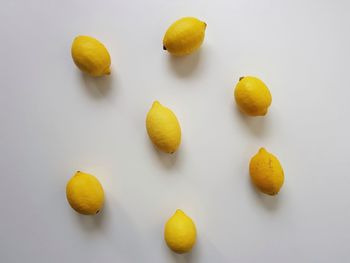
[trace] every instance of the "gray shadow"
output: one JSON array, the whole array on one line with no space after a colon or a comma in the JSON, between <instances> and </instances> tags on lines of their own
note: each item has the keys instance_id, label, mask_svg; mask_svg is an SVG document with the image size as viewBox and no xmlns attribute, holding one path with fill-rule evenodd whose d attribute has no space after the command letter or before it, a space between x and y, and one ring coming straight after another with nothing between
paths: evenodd
<instances>
[{"instance_id":1,"label":"gray shadow","mask_svg":"<svg viewBox=\"0 0 350 263\"><path fill-rule=\"evenodd\" d=\"M165 245L166 249L168 250L168 254L174 259L174 262L179 263L199 263L203 262L203 257L206 256L209 258L216 258L215 262L229 262L228 260L223 257L223 256L218 250L209 240L204 237L200 236L197 236L197 240L195 245L190 252L183 254L177 254L173 252ZM203 249L205 249L205 255L200 251ZM205 244L205 248L203 248L202 243L204 242Z\"/></svg>"},{"instance_id":2,"label":"gray shadow","mask_svg":"<svg viewBox=\"0 0 350 263\"><path fill-rule=\"evenodd\" d=\"M106 222L106 220L109 214L109 205L106 199L103 207L99 213L95 215L84 215L77 213L76 214L79 221L79 225L85 230L89 232L92 232L100 230Z\"/></svg>"},{"instance_id":3,"label":"gray shadow","mask_svg":"<svg viewBox=\"0 0 350 263\"><path fill-rule=\"evenodd\" d=\"M179 148L175 153L169 154L171 153L166 153L162 152L155 147L153 146L154 151L155 151L158 158L165 168L170 169L175 166L176 162L177 163L178 158L178 154Z\"/></svg>"},{"instance_id":4,"label":"gray shadow","mask_svg":"<svg viewBox=\"0 0 350 263\"><path fill-rule=\"evenodd\" d=\"M266 133L268 129L267 130L268 125L267 124L269 120L267 115L265 116L255 116L257 117L247 115L240 110L236 104L233 105L234 115L235 113L242 124L246 127L254 134L257 136L262 136Z\"/></svg>"},{"instance_id":5,"label":"gray shadow","mask_svg":"<svg viewBox=\"0 0 350 263\"><path fill-rule=\"evenodd\" d=\"M247 176L250 182L252 193L255 198L256 202L260 204L259 205L265 208L266 210L271 211L275 211L278 209L280 201L279 202L281 193L276 194L278 195L271 196L263 193L259 191L256 187L252 182L249 175Z\"/></svg>"},{"instance_id":6,"label":"gray shadow","mask_svg":"<svg viewBox=\"0 0 350 263\"><path fill-rule=\"evenodd\" d=\"M206 248L204 248L208 251L207 256L209 258L214 258L217 260L214 262L221 262L223 263L228 262L232 262L232 260L230 260L223 255L219 250L216 245L211 242L208 238L203 237L201 240L204 242L205 240ZM198 257L193 257L190 262L196 263L200 263L199 257L197 258ZM196 254L194 255L196 256Z\"/></svg>"},{"instance_id":7,"label":"gray shadow","mask_svg":"<svg viewBox=\"0 0 350 263\"><path fill-rule=\"evenodd\" d=\"M148 135L146 134L147 139L149 142L149 146L155 154L160 162L165 168L169 169L173 168L176 164L178 160L179 152L181 149L182 145L180 145L177 151L173 153L165 153L161 151L154 145L153 144Z\"/></svg>"},{"instance_id":8,"label":"gray shadow","mask_svg":"<svg viewBox=\"0 0 350 263\"><path fill-rule=\"evenodd\" d=\"M88 94L92 97L96 99L104 98L110 94L112 90L113 78L114 78L113 74L100 77L92 77L84 73L81 73L81 78L85 88Z\"/></svg>"},{"instance_id":9,"label":"gray shadow","mask_svg":"<svg viewBox=\"0 0 350 263\"><path fill-rule=\"evenodd\" d=\"M198 252L199 254L198 247L198 239L197 242L194 246L190 252L182 254L178 254L174 252L166 245L165 244L165 249L167 249L168 253L174 260L174 262L179 263L186 263L199 262L199 257Z\"/></svg>"},{"instance_id":10,"label":"gray shadow","mask_svg":"<svg viewBox=\"0 0 350 263\"><path fill-rule=\"evenodd\" d=\"M173 258L173 262L180 263L185 263L189 261L186 258L186 254L178 254L172 251L171 250L171 249L167 247L166 249L168 250L168 254Z\"/></svg>"},{"instance_id":11,"label":"gray shadow","mask_svg":"<svg viewBox=\"0 0 350 263\"><path fill-rule=\"evenodd\" d=\"M189 253L185 254L184 253L185 262L192 262L190 263L196 262L200 263L200 237L197 236L196 244L195 245Z\"/></svg>"},{"instance_id":12,"label":"gray shadow","mask_svg":"<svg viewBox=\"0 0 350 263\"><path fill-rule=\"evenodd\" d=\"M169 64L172 69L179 77L184 78L185 78L192 74L198 67L200 61L201 55L201 48L194 53L189 55L178 57L180 56L177 56L169 55Z\"/></svg>"}]
</instances>

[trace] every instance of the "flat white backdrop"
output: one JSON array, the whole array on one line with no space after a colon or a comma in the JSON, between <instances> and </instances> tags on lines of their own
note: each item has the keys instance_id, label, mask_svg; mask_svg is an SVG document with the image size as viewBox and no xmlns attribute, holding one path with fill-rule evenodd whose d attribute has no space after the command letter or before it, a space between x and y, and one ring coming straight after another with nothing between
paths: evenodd
<instances>
[{"instance_id":1,"label":"flat white backdrop","mask_svg":"<svg viewBox=\"0 0 350 263\"><path fill-rule=\"evenodd\" d=\"M0 51L0 122L1 175L0 261L5 263L22 262L124 262L187 262L191 263L234 262L349 262L350 225L349 120L350 2L345 0L302 1L254 0L217 1L201 0L163 0L103 1L83 0L39 1L14 0L1 2L0 17L1 46ZM145 128L145 116L154 100L158 100L176 113L181 124L183 139L179 151L173 155L161 154L150 144ZM70 208L65 198L65 185L77 169L93 174L99 178L106 192L106 203L102 214L95 217L80 216ZM171 23L184 16L196 16L208 24L205 41L199 52L185 58L174 58L161 49L163 34ZM109 50L112 58L112 76L96 79L81 74L72 62L70 48L73 38L81 34L91 35L102 41ZM278 156L285 170L285 184L277 197L263 196L252 187L248 174L248 161L262 145ZM255 75L266 81L274 99L267 116L263 118L250 118L238 113L233 98L233 88L240 76ZM190 254L177 256L168 249L163 240L163 225L178 207L195 220L198 232L198 242Z\"/></svg>"}]
</instances>

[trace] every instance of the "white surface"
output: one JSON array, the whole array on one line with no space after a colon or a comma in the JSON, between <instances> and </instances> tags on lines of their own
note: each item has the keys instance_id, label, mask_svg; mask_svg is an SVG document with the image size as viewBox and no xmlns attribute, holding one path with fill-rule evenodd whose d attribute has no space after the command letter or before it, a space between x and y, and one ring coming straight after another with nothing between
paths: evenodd
<instances>
[{"instance_id":1,"label":"white surface","mask_svg":"<svg viewBox=\"0 0 350 263\"><path fill-rule=\"evenodd\" d=\"M0 12L1 46L0 109L1 177L0 262L124 262L189 262L193 263L232 262L349 262L350 222L349 121L350 1L277 1L144 0L132 1L38 1L2 1ZM152 147L145 130L145 115L155 99L174 110L181 123L184 137L179 152L172 156L159 153ZM94 218L77 215L69 206L65 197L65 183L77 169L97 175L106 190L106 206L102 214ZM186 15L196 16L208 24L205 42L199 53L180 59L171 58L162 48L162 37L168 26L177 19ZM101 40L108 48L113 59L112 76L93 80L81 74L70 59L70 46L73 39L78 34L91 35ZM279 157L285 171L285 184L280 194L273 198L261 195L251 186L248 175L248 161L262 145ZM247 118L238 113L232 98L233 88L239 77L246 74L259 76L268 84L273 96L273 103L266 118ZM192 253L182 256L172 254L163 242L163 225L177 208L181 208L196 221L199 241Z\"/></svg>"}]
</instances>

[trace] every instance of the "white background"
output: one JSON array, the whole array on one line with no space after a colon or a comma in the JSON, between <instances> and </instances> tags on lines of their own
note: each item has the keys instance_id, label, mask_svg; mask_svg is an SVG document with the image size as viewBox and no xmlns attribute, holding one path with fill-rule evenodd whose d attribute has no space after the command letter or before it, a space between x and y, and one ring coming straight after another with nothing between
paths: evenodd
<instances>
[{"instance_id":1,"label":"white background","mask_svg":"<svg viewBox=\"0 0 350 263\"><path fill-rule=\"evenodd\" d=\"M350 225L349 120L350 1L258 0L215 1L205 0L163 0L103 1L83 0L39 1L12 0L1 2L0 17L1 42L0 49L0 120L1 179L0 188L1 211L0 224L0 261L4 263L21 262L117 262L126 263L151 262L227 263L234 262L349 262ZM145 116L155 99L173 110L181 123L183 139L179 151L172 156L157 152L149 141L145 128ZM95 217L80 216L71 209L65 198L65 185L77 169L93 174L99 178L106 192L106 203L102 214ZM174 58L161 48L163 35L170 23L184 16L196 16L208 24L205 41L199 53L183 58ZM112 58L112 76L96 79L83 75L72 62L70 48L73 38L81 34L91 35L102 41L109 50ZM279 157L285 171L285 183L279 195L272 198L258 193L250 183L248 172L249 160L262 145ZM233 88L240 76L253 75L260 77L270 88L274 100L265 118L245 117L237 111L233 98ZM177 256L168 249L163 240L163 225L177 208L181 208L197 223L198 241L191 254Z\"/></svg>"}]
</instances>

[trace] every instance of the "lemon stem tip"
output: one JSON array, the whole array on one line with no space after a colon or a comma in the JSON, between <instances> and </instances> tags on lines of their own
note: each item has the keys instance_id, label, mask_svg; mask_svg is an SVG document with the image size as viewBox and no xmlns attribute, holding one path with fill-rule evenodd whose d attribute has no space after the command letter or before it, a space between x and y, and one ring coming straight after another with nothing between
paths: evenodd
<instances>
[{"instance_id":1,"label":"lemon stem tip","mask_svg":"<svg viewBox=\"0 0 350 263\"><path fill-rule=\"evenodd\" d=\"M266 152L266 149L263 147L262 146L259 150L259 153L264 152Z\"/></svg>"},{"instance_id":2,"label":"lemon stem tip","mask_svg":"<svg viewBox=\"0 0 350 263\"><path fill-rule=\"evenodd\" d=\"M177 209L175 213L177 213L175 214L179 213L183 214L183 211L181 209Z\"/></svg>"},{"instance_id":3,"label":"lemon stem tip","mask_svg":"<svg viewBox=\"0 0 350 263\"><path fill-rule=\"evenodd\" d=\"M111 73L111 69L109 67L105 72L106 75L110 75Z\"/></svg>"},{"instance_id":4,"label":"lemon stem tip","mask_svg":"<svg viewBox=\"0 0 350 263\"><path fill-rule=\"evenodd\" d=\"M152 106L155 106L160 105L159 101L155 100L157 101L154 101Z\"/></svg>"}]
</instances>

